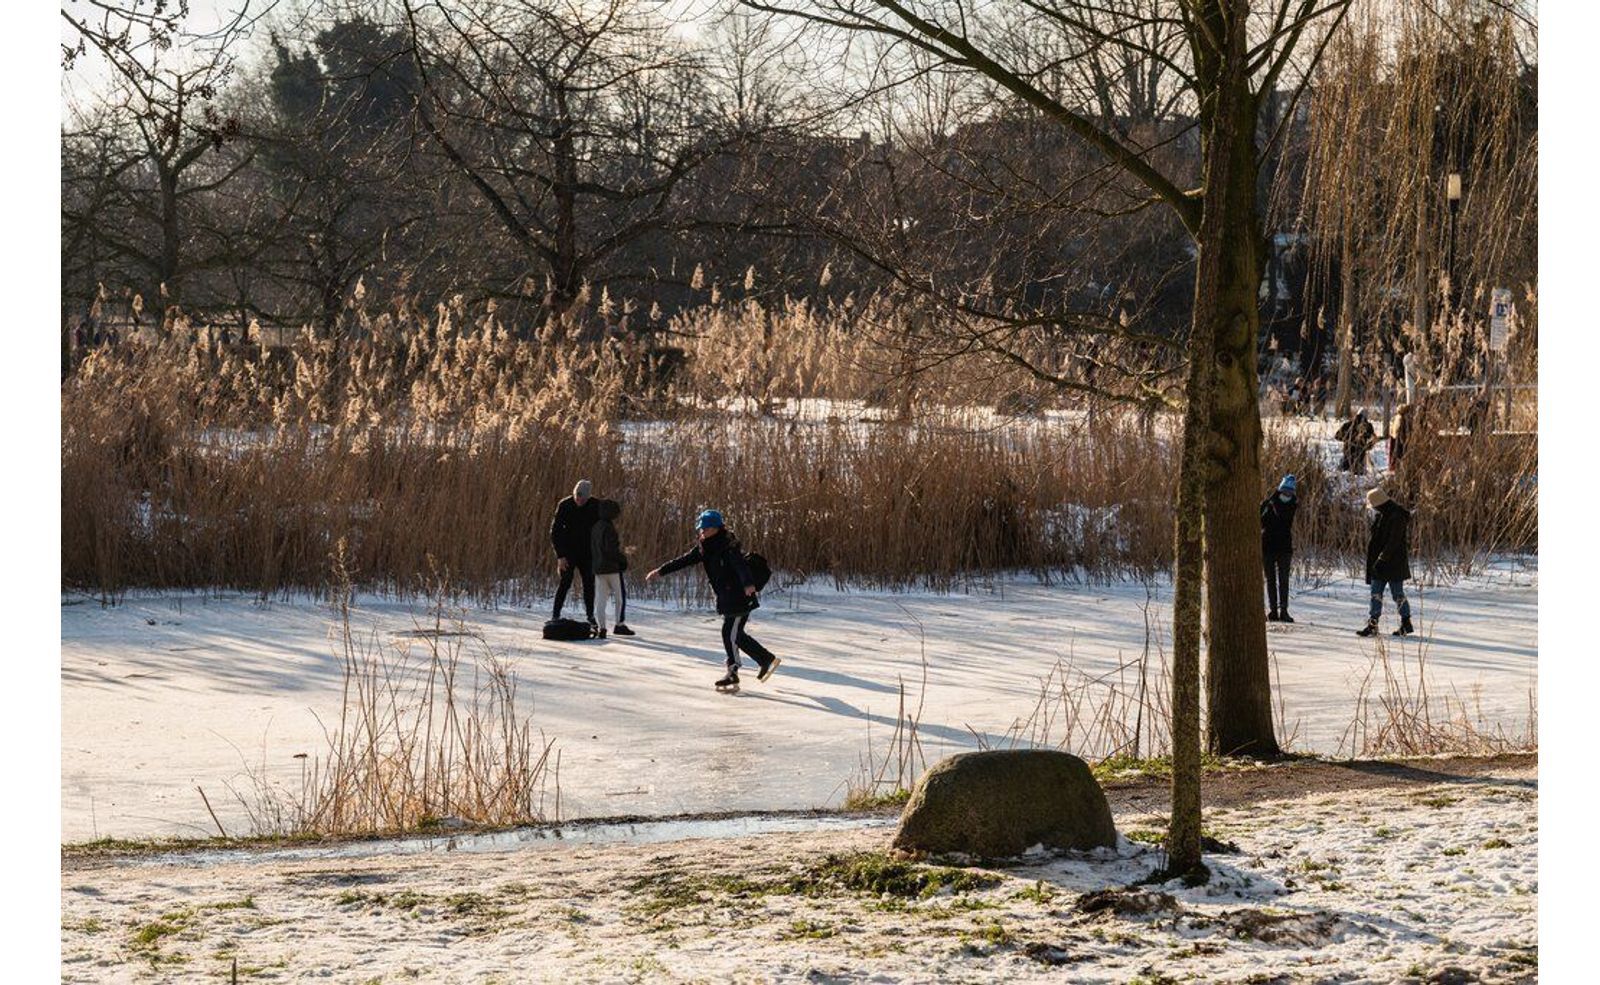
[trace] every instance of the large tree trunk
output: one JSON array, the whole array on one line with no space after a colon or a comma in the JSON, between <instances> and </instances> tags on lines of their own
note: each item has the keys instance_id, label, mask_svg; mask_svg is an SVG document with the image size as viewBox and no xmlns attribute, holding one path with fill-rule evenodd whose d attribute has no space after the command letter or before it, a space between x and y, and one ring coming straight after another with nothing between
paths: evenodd
<instances>
[{"instance_id":1,"label":"large tree trunk","mask_svg":"<svg viewBox=\"0 0 1600 985\"><path fill-rule=\"evenodd\" d=\"M1253 109L1248 124L1231 135L1227 187L1212 189L1214 168L1207 171L1207 208L1215 199L1224 211L1214 232L1202 228L1200 250L1221 250L1215 285L1197 285L1196 319L1201 318L1200 292L1215 291L1215 370L1206 515L1208 745L1218 754L1275 757L1280 753L1274 732L1266 635L1258 507L1262 490L1261 439L1256 354L1259 324L1258 294L1264 267L1265 237L1256 208L1256 153Z\"/></svg>"},{"instance_id":2,"label":"large tree trunk","mask_svg":"<svg viewBox=\"0 0 1600 985\"><path fill-rule=\"evenodd\" d=\"M158 290L162 286L166 287L169 302L176 302L179 295L178 277L180 258L180 235L177 192L178 178L176 173L163 171L159 178L160 208L162 241L159 262L157 292L146 299L148 306L159 312L164 306ZM157 322L162 321L158 315Z\"/></svg>"},{"instance_id":3,"label":"large tree trunk","mask_svg":"<svg viewBox=\"0 0 1600 985\"><path fill-rule=\"evenodd\" d=\"M1217 576L1232 574L1214 561L1218 536L1211 496L1233 493L1226 477L1237 456L1232 430L1238 417L1256 422L1254 434L1259 441L1259 421L1256 415L1254 345L1258 319L1256 292L1261 276L1262 240L1254 218L1255 146L1255 106L1245 65L1246 0L1220 0L1200 12L1212 38L1227 36L1227 48L1213 60L1197 56L1197 73L1215 86L1204 129L1205 181L1188 370L1177 509L1172 688L1172 812L1167 841L1169 875L1200 882L1208 876L1201 853L1202 818L1199 707L1203 572L1211 578L1213 635ZM1238 400L1241 361L1251 384L1247 409ZM1261 618L1259 573L1252 580L1257 618ZM1259 543L1252 524L1250 543L1256 546L1256 572L1260 571ZM1246 359L1237 351L1242 337ZM1233 564L1233 553L1221 554Z\"/></svg>"}]
</instances>

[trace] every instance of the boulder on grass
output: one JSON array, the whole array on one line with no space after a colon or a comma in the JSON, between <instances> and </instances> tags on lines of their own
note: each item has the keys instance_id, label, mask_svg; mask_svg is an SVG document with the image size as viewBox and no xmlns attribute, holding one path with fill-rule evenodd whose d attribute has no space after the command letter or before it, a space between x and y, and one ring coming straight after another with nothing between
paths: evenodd
<instances>
[{"instance_id":1,"label":"boulder on grass","mask_svg":"<svg viewBox=\"0 0 1600 985\"><path fill-rule=\"evenodd\" d=\"M1034 845L1060 849L1085 849L1114 845L1117 837L1106 797L1084 760L1063 752L1043 750L1011 750L964 753L942 760L920 778L903 812L893 846L903 851L958 854L994 858L1019 855Z\"/></svg>"}]
</instances>

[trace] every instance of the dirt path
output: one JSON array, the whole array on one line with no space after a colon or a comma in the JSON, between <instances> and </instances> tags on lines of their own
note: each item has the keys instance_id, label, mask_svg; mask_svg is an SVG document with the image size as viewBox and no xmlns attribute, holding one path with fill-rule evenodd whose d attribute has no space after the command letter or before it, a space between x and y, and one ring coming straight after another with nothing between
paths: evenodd
<instances>
[{"instance_id":1,"label":"dirt path","mask_svg":"<svg viewBox=\"0 0 1600 985\"><path fill-rule=\"evenodd\" d=\"M1205 776L1203 794L1206 807L1236 807L1266 800L1281 800L1313 795L1393 787L1421 787L1442 784L1500 782L1507 778L1524 777L1537 771L1537 753L1518 753L1483 757L1460 757L1332 762L1315 760L1290 761L1254 769L1233 769L1211 772ZM1114 780L1104 785L1114 812L1139 810L1165 813L1169 808L1170 783L1165 779L1140 778L1122 781Z\"/></svg>"}]
</instances>

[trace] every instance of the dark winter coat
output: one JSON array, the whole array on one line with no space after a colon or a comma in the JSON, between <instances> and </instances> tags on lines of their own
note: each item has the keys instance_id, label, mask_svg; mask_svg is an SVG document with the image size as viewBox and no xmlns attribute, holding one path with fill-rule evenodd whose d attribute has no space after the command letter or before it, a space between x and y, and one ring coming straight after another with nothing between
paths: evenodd
<instances>
[{"instance_id":1,"label":"dark winter coat","mask_svg":"<svg viewBox=\"0 0 1600 985\"><path fill-rule=\"evenodd\" d=\"M590 556L593 562L593 569L596 574L620 573L627 569L627 559L620 543L620 538L613 522L620 514L620 504L612 500L603 500L599 502L598 517L591 529L590 540Z\"/></svg>"},{"instance_id":2,"label":"dark winter coat","mask_svg":"<svg viewBox=\"0 0 1600 985\"><path fill-rule=\"evenodd\" d=\"M583 506L579 506L572 497L568 496L559 502L550 528L550 539L557 557L565 558L575 563L588 564L591 556L591 528L598 518L599 500L591 496Z\"/></svg>"},{"instance_id":3,"label":"dark winter coat","mask_svg":"<svg viewBox=\"0 0 1600 985\"><path fill-rule=\"evenodd\" d=\"M666 575L698 563L702 564L709 582L715 594L717 613L725 615L734 615L746 612L756 607L756 599L745 595L746 586L754 586L754 579L736 537L724 528L713 536L699 542L686 553L659 566L659 574Z\"/></svg>"},{"instance_id":4,"label":"dark winter coat","mask_svg":"<svg viewBox=\"0 0 1600 985\"><path fill-rule=\"evenodd\" d=\"M1293 548L1292 526L1298 504L1296 497L1285 499L1275 492L1262 502L1260 509L1260 517L1263 553L1268 556L1292 553Z\"/></svg>"},{"instance_id":5,"label":"dark winter coat","mask_svg":"<svg viewBox=\"0 0 1600 985\"><path fill-rule=\"evenodd\" d=\"M1376 443L1376 432L1371 422L1363 418L1358 417L1345 422L1335 431L1335 439L1344 442L1347 446L1364 451Z\"/></svg>"},{"instance_id":6,"label":"dark winter coat","mask_svg":"<svg viewBox=\"0 0 1600 985\"><path fill-rule=\"evenodd\" d=\"M1377 507L1373 521L1367 550L1366 583L1398 581L1410 578L1407 541L1411 513L1392 499Z\"/></svg>"}]
</instances>

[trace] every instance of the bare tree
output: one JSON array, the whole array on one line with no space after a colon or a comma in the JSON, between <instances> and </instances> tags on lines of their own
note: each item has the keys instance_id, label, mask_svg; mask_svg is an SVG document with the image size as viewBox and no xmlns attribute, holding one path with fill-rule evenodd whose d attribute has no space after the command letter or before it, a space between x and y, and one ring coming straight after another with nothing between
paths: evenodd
<instances>
[{"instance_id":1,"label":"bare tree","mask_svg":"<svg viewBox=\"0 0 1600 985\"><path fill-rule=\"evenodd\" d=\"M706 89L699 59L667 37L667 32L623 0L583 8L544 0L475 0L469 3L408 3L405 12L418 75L417 115L421 129L479 196L489 214L526 258L528 275L543 277L545 315L560 314L573 304L587 282L605 280L608 262L623 250L650 235L706 227L689 180L704 165L742 137L708 127Z\"/></svg>"},{"instance_id":2,"label":"bare tree","mask_svg":"<svg viewBox=\"0 0 1600 985\"><path fill-rule=\"evenodd\" d=\"M125 0L121 3L81 0L63 7L61 14L77 41L63 46L63 60L70 66L93 50L109 66L110 85L92 110L79 110L63 139L93 145L101 179L96 194L79 204L64 198L64 209L90 207L97 212L69 212L62 217L68 227L90 231L98 239L101 253L129 266L132 278L154 305L158 293L177 301L193 273L225 263L221 250L204 257L192 255L189 222L198 199L222 187L250 166L250 152L224 159L219 152L240 134L239 118L222 108L221 98L234 69L235 49L253 22L246 3L219 28L202 36L183 34L182 21L188 6Z\"/></svg>"}]
</instances>

